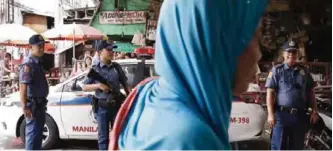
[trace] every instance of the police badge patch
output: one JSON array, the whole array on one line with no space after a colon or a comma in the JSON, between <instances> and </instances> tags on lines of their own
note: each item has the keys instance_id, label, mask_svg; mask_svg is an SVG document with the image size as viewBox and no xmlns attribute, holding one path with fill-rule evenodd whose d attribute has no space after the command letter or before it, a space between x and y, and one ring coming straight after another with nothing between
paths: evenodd
<instances>
[{"instance_id":1,"label":"police badge patch","mask_svg":"<svg viewBox=\"0 0 333 151\"><path fill-rule=\"evenodd\" d=\"M30 72L30 70L29 66L25 65L23 69L24 72Z\"/></svg>"},{"instance_id":2,"label":"police badge patch","mask_svg":"<svg viewBox=\"0 0 333 151\"><path fill-rule=\"evenodd\" d=\"M295 42L294 41L290 41L289 44L290 47L294 47L295 46Z\"/></svg>"}]
</instances>

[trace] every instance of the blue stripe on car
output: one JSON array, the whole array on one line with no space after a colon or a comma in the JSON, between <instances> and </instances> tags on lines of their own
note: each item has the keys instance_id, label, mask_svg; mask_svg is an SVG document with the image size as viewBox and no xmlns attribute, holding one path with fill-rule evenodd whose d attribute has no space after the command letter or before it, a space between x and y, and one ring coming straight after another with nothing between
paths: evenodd
<instances>
[{"instance_id":1,"label":"blue stripe on car","mask_svg":"<svg viewBox=\"0 0 333 151\"><path fill-rule=\"evenodd\" d=\"M55 102L51 104L54 105L90 105L91 101L89 97L85 96L83 97L77 97L73 99L68 100L64 99L63 98L61 102Z\"/></svg>"}]
</instances>

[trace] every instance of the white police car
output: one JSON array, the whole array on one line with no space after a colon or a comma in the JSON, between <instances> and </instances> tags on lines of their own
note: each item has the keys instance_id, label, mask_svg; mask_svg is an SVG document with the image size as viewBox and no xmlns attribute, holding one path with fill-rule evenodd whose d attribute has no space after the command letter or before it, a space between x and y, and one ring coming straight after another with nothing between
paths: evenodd
<instances>
[{"instance_id":1,"label":"white police car","mask_svg":"<svg viewBox=\"0 0 333 151\"><path fill-rule=\"evenodd\" d=\"M93 115L90 103L90 99L86 96L92 93L82 92L81 85L87 71L82 73L59 84L50 88L50 92L47 99L49 100L47 110L46 123L43 132L43 149L51 149L59 139L97 140L97 125ZM240 101L235 101L232 105L232 109L230 121L229 137L231 142L235 142L259 138L261 135L266 117L265 113L261 105L253 103L247 103ZM19 93L14 93L1 100L0 105L0 130L7 136L24 138L25 122L22 112L20 101ZM142 61L135 59L127 59L117 61L123 68L127 75L129 84L133 83L135 74L137 71L137 64ZM153 66L154 62L153 60L145 60L145 72L141 72L147 77L155 75Z\"/></svg>"}]
</instances>

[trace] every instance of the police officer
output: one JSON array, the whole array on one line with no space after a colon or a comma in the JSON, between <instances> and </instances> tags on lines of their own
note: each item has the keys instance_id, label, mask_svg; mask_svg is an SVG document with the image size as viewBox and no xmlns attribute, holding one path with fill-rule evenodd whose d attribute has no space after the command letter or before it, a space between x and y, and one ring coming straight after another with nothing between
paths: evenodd
<instances>
[{"instance_id":1,"label":"police officer","mask_svg":"<svg viewBox=\"0 0 333 151\"><path fill-rule=\"evenodd\" d=\"M128 80L123 70L117 70L115 65L112 61L113 55L114 54L113 50L116 46L104 40L97 42L97 50L99 54L100 58L98 63L93 65L92 67L96 72L114 85L116 89L120 89L120 85L121 83L126 91L127 95L129 92L126 83L124 86L122 83ZM99 106L96 114L96 118L98 125L98 142L100 150L107 150L109 142L109 126L113 124L115 117L117 113L113 110ZM98 82L97 80L87 77L84 82L83 91L95 91L95 94L99 102L103 101L107 101L107 98L112 94L108 93L115 90L111 90L108 86Z\"/></svg>"},{"instance_id":2,"label":"police officer","mask_svg":"<svg viewBox=\"0 0 333 151\"><path fill-rule=\"evenodd\" d=\"M313 90L315 84L308 70L303 66L296 63L298 45L293 41L288 41L283 45L284 55L284 63L274 67L270 73L266 82L267 94L268 122L272 128L271 147L272 150L280 150L284 149L289 150L303 150L304 144L304 137L306 130L306 126L309 122L314 123L317 118L317 107ZM313 108L310 114L310 119L306 116L306 112L309 107Z\"/></svg>"},{"instance_id":3,"label":"police officer","mask_svg":"<svg viewBox=\"0 0 333 151\"><path fill-rule=\"evenodd\" d=\"M34 35L29 39L29 43L32 47L31 51L28 57L24 59L20 69L19 79L20 85L20 95L23 111L25 118L26 123L25 136L25 149L30 150L41 150L43 136L42 138L44 123L45 125L46 107L47 102L46 98L48 94L48 84L45 75L44 70L41 64L41 59L44 54L44 45L45 41L41 35Z\"/></svg>"}]
</instances>

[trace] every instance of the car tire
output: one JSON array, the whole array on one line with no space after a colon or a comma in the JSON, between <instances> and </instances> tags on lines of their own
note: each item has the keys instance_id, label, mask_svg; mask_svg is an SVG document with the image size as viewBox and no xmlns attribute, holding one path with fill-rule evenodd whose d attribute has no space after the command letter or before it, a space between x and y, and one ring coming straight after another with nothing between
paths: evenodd
<instances>
[{"instance_id":1,"label":"car tire","mask_svg":"<svg viewBox=\"0 0 333 151\"><path fill-rule=\"evenodd\" d=\"M231 145L232 150L239 150L239 142L232 142Z\"/></svg>"},{"instance_id":2,"label":"car tire","mask_svg":"<svg viewBox=\"0 0 333 151\"><path fill-rule=\"evenodd\" d=\"M46 136L46 139L45 141L43 140L42 147L42 149L49 149L53 148L56 143L58 142L59 138L58 130L56 125L52 118L50 116L46 115L45 124L43 132L43 135L45 131L48 131L48 136ZM20 136L23 142L24 144L25 142L25 130L26 124L25 119L21 122L20 129ZM43 138L44 139L45 136L43 136Z\"/></svg>"}]
</instances>

